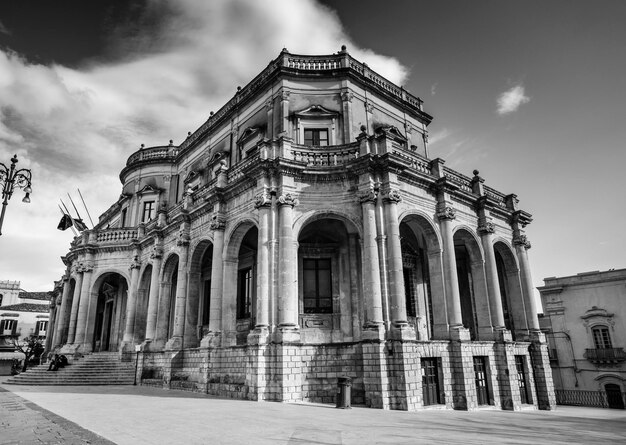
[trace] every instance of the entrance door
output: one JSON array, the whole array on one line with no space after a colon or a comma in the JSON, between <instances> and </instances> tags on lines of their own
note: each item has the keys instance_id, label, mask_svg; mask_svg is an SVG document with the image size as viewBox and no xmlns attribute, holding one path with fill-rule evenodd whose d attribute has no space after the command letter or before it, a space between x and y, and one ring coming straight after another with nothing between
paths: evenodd
<instances>
[{"instance_id":1,"label":"entrance door","mask_svg":"<svg viewBox=\"0 0 626 445\"><path fill-rule=\"evenodd\" d=\"M605 387L609 408L618 409L624 409L625 407L620 387L615 384L606 384Z\"/></svg>"},{"instance_id":2,"label":"entrance door","mask_svg":"<svg viewBox=\"0 0 626 445\"><path fill-rule=\"evenodd\" d=\"M422 358L421 361L422 379L423 401L423 406L430 405L439 404L441 403L440 396L440 388L439 375L438 358Z\"/></svg>"},{"instance_id":3,"label":"entrance door","mask_svg":"<svg viewBox=\"0 0 626 445\"><path fill-rule=\"evenodd\" d=\"M521 399L521 404L528 404L527 380L526 375L524 364L524 356L516 355L515 360L516 368L518 376L518 381Z\"/></svg>"},{"instance_id":4,"label":"entrance door","mask_svg":"<svg viewBox=\"0 0 626 445\"><path fill-rule=\"evenodd\" d=\"M486 362L485 357L478 356L473 358L474 369L475 373L476 386L478 402L478 405L489 405L489 395L488 382L486 376Z\"/></svg>"}]
</instances>

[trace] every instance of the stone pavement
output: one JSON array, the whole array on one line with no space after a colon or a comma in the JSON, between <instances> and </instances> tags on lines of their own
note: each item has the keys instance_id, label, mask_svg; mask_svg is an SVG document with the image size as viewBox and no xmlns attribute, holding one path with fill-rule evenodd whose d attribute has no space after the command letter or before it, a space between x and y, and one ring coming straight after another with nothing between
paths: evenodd
<instances>
[{"instance_id":1,"label":"stone pavement","mask_svg":"<svg viewBox=\"0 0 626 445\"><path fill-rule=\"evenodd\" d=\"M350 410L339 410L327 405L266 403L218 399L207 395L137 386L57 387L0 385L13 393L1 392L0 425L5 428L5 412L10 414L7 431L0 430L0 443L60 443L59 435L63 436L63 443L109 443L103 437L117 444L322 444L326 445L373 444L427 444L431 443L456 444L577 444L600 443L613 444L626 442L626 411L588 408L560 407L555 411L526 411L520 412L481 410L472 412L433 410L414 412L386 411L356 407ZM89 437L84 429L96 433Z\"/></svg>"}]
</instances>

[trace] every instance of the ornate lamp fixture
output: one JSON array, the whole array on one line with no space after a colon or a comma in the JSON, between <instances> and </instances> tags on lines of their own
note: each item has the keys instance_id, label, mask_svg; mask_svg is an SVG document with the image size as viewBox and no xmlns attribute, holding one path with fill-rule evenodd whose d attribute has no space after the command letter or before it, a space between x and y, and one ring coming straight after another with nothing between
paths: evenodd
<instances>
[{"instance_id":1,"label":"ornate lamp fixture","mask_svg":"<svg viewBox=\"0 0 626 445\"><path fill-rule=\"evenodd\" d=\"M22 169L16 170L16 165L18 161L16 154L11 159L11 163L10 168L0 162L0 184L2 184L2 210L0 216L0 236L6 208L15 188L16 187L23 189L25 193L25 197L21 200L26 203L30 203L30 198L29 196L32 191L31 186L32 172L28 169Z\"/></svg>"}]
</instances>

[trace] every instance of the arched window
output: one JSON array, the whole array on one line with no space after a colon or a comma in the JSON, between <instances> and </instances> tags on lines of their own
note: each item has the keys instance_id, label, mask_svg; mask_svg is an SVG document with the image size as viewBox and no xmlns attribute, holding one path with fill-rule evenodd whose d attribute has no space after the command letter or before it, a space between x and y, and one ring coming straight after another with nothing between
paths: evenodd
<instances>
[{"instance_id":1,"label":"arched window","mask_svg":"<svg viewBox=\"0 0 626 445\"><path fill-rule=\"evenodd\" d=\"M612 345L609 330L607 327L603 326L593 327L592 332L594 343L596 349L608 349L612 348Z\"/></svg>"}]
</instances>

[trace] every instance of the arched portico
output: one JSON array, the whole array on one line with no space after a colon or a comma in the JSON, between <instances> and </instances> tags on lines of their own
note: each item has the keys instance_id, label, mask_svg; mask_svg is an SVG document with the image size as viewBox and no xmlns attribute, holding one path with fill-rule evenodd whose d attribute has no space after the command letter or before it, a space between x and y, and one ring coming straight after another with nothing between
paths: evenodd
<instances>
[{"instance_id":1,"label":"arched portico","mask_svg":"<svg viewBox=\"0 0 626 445\"><path fill-rule=\"evenodd\" d=\"M148 264L141 273L137 292L136 307L136 313L133 333L134 343L139 344L145 340L149 296L150 292L152 269L152 265Z\"/></svg>"},{"instance_id":2,"label":"arched portico","mask_svg":"<svg viewBox=\"0 0 626 445\"><path fill-rule=\"evenodd\" d=\"M164 346L168 339L172 337L174 326L175 308L178 278L178 268L179 258L177 254L173 253L165 260L160 282L159 302L157 318L156 338L153 343L156 349L160 349Z\"/></svg>"},{"instance_id":3,"label":"arched portico","mask_svg":"<svg viewBox=\"0 0 626 445\"><path fill-rule=\"evenodd\" d=\"M511 331L514 339L522 332L527 332L526 312L523 297L519 272L519 267L515 256L510 246L504 240L496 240L493 246L495 255L499 287L501 296L505 327Z\"/></svg>"},{"instance_id":4,"label":"arched portico","mask_svg":"<svg viewBox=\"0 0 626 445\"><path fill-rule=\"evenodd\" d=\"M400 232L407 313L408 321L415 326L418 340L424 340L436 338L439 334L447 331L447 323L441 252L441 243L437 233L431 222L425 216L418 213L404 215L400 223Z\"/></svg>"},{"instance_id":5,"label":"arched portico","mask_svg":"<svg viewBox=\"0 0 626 445\"><path fill-rule=\"evenodd\" d=\"M201 240L192 251L189 272L189 279L187 293L185 328L184 334L186 347L196 347L203 335L203 330L208 330L210 314L211 280L213 249L213 243L209 240Z\"/></svg>"},{"instance_id":6,"label":"arched portico","mask_svg":"<svg viewBox=\"0 0 626 445\"><path fill-rule=\"evenodd\" d=\"M92 294L92 299L96 304L93 325L92 342L91 347L94 352L105 351L117 351L121 344L124 332L126 316L126 308L128 293L128 282L126 278L120 274L115 272L107 272L100 275L94 282Z\"/></svg>"}]
</instances>

